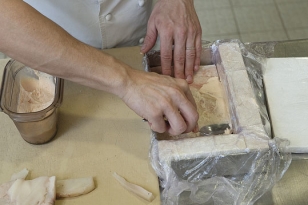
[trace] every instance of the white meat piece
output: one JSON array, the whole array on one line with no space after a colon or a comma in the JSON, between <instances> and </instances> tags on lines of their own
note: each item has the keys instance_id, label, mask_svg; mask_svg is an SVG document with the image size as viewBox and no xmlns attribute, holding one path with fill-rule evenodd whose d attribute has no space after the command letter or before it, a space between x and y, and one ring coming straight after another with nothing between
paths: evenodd
<instances>
[{"instance_id":1,"label":"white meat piece","mask_svg":"<svg viewBox=\"0 0 308 205\"><path fill-rule=\"evenodd\" d=\"M10 180L13 181L17 179L26 179L27 176L29 172L29 170L25 168L19 172L12 175Z\"/></svg>"},{"instance_id":2,"label":"white meat piece","mask_svg":"<svg viewBox=\"0 0 308 205\"><path fill-rule=\"evenodd\" d=\"M126 189L132 193L150 202L152 202L154 199L155 198L153 194L142 187L135 184L131 183L127 181L122 177L118 175L118 174L114 172L113 175L114 178Z\"/></svg>"},{"instance_id":3,"label":"white meat piece","mask_svg":"<svg viewBox=\"0 0 308 205\"><path fill-rule=\"evenodd\" d=\"M55 177L53 176L51 177L39 177L35 179L31 180L18 179L5 183L0 186L0 205L53 205L55 201Z\"/></svg>"},{"instance_id":4,"label":"white meat piece","mask_svg":"<svg viewBox=\"0 0 308 205\"><path fill-rule=\"evenodd\" d=\"M90 192L95 189L95 185L94 182L93 177L90 177L86 178L79 178L75 179L57 180L56 183L56 197L59 198L74 197L86 194Z\"/></svg>"}]
</instances>

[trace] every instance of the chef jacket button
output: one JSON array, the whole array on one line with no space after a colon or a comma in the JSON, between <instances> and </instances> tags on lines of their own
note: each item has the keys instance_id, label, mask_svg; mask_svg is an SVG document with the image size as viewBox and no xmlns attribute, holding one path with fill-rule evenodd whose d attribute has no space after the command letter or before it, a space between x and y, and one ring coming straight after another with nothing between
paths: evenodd
<instances>
[{"instance_id":1,"label":"chef jacket button","mask_svg":"<svg viewBox=\"0 0 308 205\"><path fill-rule=\"evenodd\" d=\"M144 42L144 38L141 38L139 41L140 45L141 44Z\"/></svg>"},{"instance_id":2,"label":"chef jacket button","mask_svg":"<svg viewBox=\"0 0 308 205\"><path fill-rule=\"evenodd\" d=\"M112 16L111 14L107 14L105 17L106 20L109 21L111 20Z\"/></svg>"},{"instance_id":3,"label":"chef jacket button","mask_svg":"<svg viewBox=\"0 0 308 205\"><path fill-rule=\"evenodd\" d=\"M144 0L139 0L138 2L140 7L143 7L145 2Z\"/></svg>"}]
</instances>

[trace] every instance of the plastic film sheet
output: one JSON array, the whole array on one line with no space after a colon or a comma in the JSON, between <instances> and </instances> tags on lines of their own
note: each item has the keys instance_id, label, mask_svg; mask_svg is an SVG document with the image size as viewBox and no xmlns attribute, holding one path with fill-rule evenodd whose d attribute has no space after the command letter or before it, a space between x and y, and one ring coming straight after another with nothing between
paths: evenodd
<instances>
[{"instance_id":1,"label":"plastic film sheet","mask_svg":"<svg viewBox=\"0 0 308 205\"><path fill-rule=\"evenodd\" d=\"M254 46L242 44L239 40L229 40L227 41L219 41L209 44L208 42L204 44L201 59L201 65L207 65L211 64L216 65L220 80L223 84L227 96L230 115L230 124L232 128L232 133L212 136L200 136L189 138L179 138L171 140L158 140L159 133L153 132L150 156L152 165L158 176L162 190L161 197L162 205L183 205L212 204L216 205L237 204L252 204L266 192L272 188L277 181L281 179L291 162L291 155L286 149L289 141L277 138L271 139L271 128L267 110L262 77L262 66L266 56L273 52L274 44L258 46L258 52L251 52ZM157 71L150 68L159 66L160 51L151 51L144 58L144 66L147 71Z\"/></svg>"}]
</instances>

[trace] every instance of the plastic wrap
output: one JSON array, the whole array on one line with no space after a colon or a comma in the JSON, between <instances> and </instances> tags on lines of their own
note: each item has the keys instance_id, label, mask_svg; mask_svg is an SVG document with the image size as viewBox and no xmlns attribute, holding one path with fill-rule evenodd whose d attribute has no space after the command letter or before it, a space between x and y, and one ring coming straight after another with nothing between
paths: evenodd
<instances>
[{"instance_id":1,"label":"plastic wrap","mask_svg":"<svg viewBox=\"0 0 308 205\"><path fill-rule=\"evenodd\" d=\"M160 180L160 185L162 189L161 198L163 205L181 205L210 204L218 205L235 204L252 204L273 186L283 175L291 163L291 154L285 150L289 142L278 138L272 139L270 123L267 111L262 79L262 64L265 56L250 52L239 40L230 40L228 41L218 41L212 44L204 43L201 59L201 65L215 64L227 96L231 120L232 134L227 134L211 136L200 136L175 140L159 140L159 134L153 132L150 156L152 165ZM152 51L143 58L146 71L157 71L150 69L159 65L160 51ZM263 53L267 53L273 49L272 45L262 46L268 50Z\"/></svg>"}]
</instances>

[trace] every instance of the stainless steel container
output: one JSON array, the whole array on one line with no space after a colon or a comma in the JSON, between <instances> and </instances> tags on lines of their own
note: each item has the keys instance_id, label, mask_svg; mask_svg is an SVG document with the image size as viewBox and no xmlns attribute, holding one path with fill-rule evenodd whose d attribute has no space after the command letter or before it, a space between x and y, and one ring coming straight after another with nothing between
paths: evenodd
<instances>
[{"instance_id":1,"label":"stainless steel container","mask_svg":"<svg viewBox=\"0 0 308 205\"><path fill-rule=\"evenodd\" d=\"M0 99L1 103L0 110L7 114L11 118L15 124L23 139L29 143L34 144L43 144L49 142L56 135L57 131L57 112L58 108L62 102L64 80L56 77L50 76L54 84L54 94L53 100L49 106L41 110L31 112L19 113L18 108L18 104L20 91L20 87L21 79L25 78L29 79L33 78L37 78L34 70L30 68L15 60L10 60L5 67L3 75L2 83L0 91Z\"/></svg>"}]
</instances>

